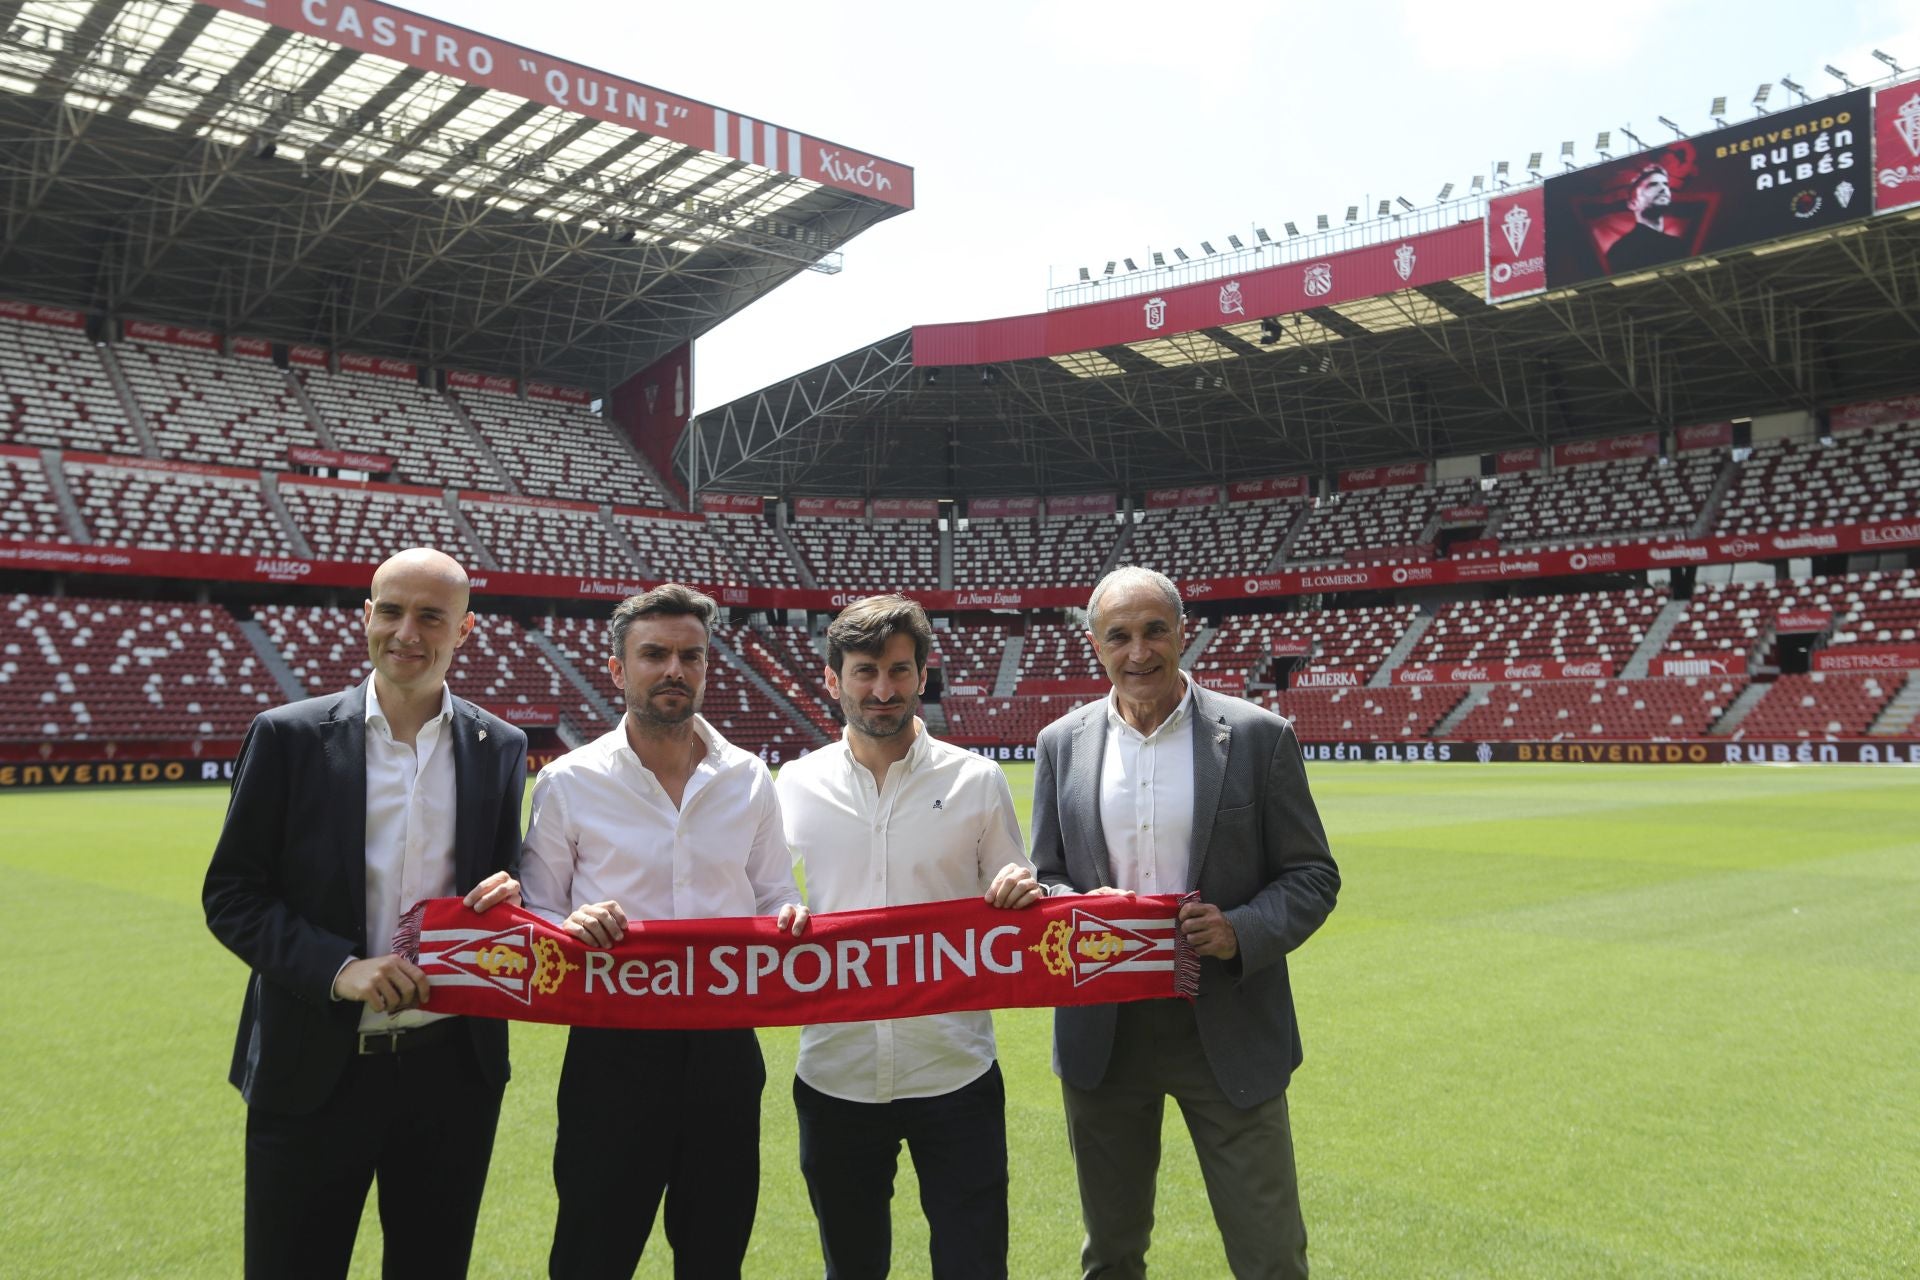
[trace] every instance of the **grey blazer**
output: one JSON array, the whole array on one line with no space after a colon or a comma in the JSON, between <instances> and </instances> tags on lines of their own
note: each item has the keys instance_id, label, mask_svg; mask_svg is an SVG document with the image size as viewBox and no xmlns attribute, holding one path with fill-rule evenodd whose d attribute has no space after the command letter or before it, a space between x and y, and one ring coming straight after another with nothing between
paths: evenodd
<instances>
[{"instance_id":1,"label":"grey blazer","mask_svg":"<svg viewBox=\"0 0 1920 1280\"><path fill-rule=\"evenodd\" d=\"M1281 1094L1302 1057L1285 957L1317 929L1334 907L1340 879L1307 783L1301 752L1290 722L1249 702L1195 687L1193 838L1189 887L1223 911L1237 933L1239 954L1229 962L1203 957L1196 1021L1208 1060L1226 1097L1244 1109ZM1035 871L1042 884L1084 892L1112 882L1099 808L1100 776L1108 731L1106 698L1057 719L1039 734L1032 823ZM1104 1078L1112 1049L1117 1005L1058 1008L1055 1013L1054 1070L1071 1085L1090 1090Z\"/></svg>"}]
</instances>

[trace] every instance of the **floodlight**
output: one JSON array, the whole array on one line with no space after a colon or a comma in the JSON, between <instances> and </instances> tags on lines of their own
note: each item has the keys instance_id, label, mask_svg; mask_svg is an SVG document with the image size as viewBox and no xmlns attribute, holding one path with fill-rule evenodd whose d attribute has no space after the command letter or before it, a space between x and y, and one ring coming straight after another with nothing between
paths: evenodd
<instances>
[{"instance_id":1,"label":"floodlight","mask_svg":"<svg viewBox=\"0 0 1920 1280\"><path fill-rule=\"evenodd\" d=\"M1687 135L1685 131L1673 121L1663 115L1656 117L1658 122L1664 125L1673 131L1677 137L1684 139Z\"/></svg>"},{"instance_id":2,"label":"floodlight","mask_svg":"<svg viewBox=\"0 0 1920 1280\"><path fill-rule=\"evenodd\" d=\"M1780 85L1798 96L1803 103L1810 101L1810 97L1803 88L1789 76L1783 75L1779 81Z\"/></svg>"},{"instance_id":3,"label":"floodlight","mask_svg":"<svg viewBox=\"0 0 1920 1280\"><path fill-rule=\"evenodd\" d=\"M1444 203L1450 199L1455 185L1451 182L1447 182L1443 186L1440 191L1437 198L1440 202Z\"/></svg>"},{"instance_id":4,"label":"floodlight","mask_svg":"<svg viewBox=\"0 0 1920 1280\"><path fill-rule=\"evenodd\" d=\"M1844 72L1828 63L1824 68L1825 72L1837 79L1849 90L1853 90L1855 86Z\"/></svg>"},{"instance_id":5,"label":"floodlight","mask_svg":"<svg viewBox=\"0 0 1920 1280\"><path fill-rule=\"evenodd\" d=\"M1210 256L1214 255L1218 252L1209 241L1203 240L1200 245L1204 254Z\"/></svg>"},{"instance_id":6,"label":"floodlight","mask_svg":"<svg viewBox=\"0 0 1920 1280\"><path fill-rule=\"evenodd\" d=\"M1115 272L1116 264L1114 260L1108 260L1105 264L1102 274L1108 277L1112 276Z\"/></svg>"},{"instance_id":7,"label":"floodlight","mask_svg":"<svg viewBox=\"0 0 1920 1280\"><path fill-rule=\"evenodd\" d=\"M1403 196L1396 197L1396 202L1407 211L1413 211L1416 207L1408 200Z\"/></svg>"},{"instance_id":8,"label":"floodlight","mask_svg":"<svg viewBox=\"0 0 1920 1280\"><path fill-rule=\"evenodd\" d=\"M1571 157L1575 154L1576 148L1575 142L1569 140L1561 143L1560 154L1564 157Z\"/></svg>"},{"instance_id":9,"label":"floodlight","mask_svg":"<svg viewBox=\"0 0 1920 1280\"><path fill-rule=\"evenodd\" d=\"M1543 157L1543 153L1539 151L1530 152L1526 167L1530 171L1538 170L1541 166Z\"/></svg>"},{"instance_id":10,"label":"floodlight","mask_svg":"<svg viewBox=\"0 0 1920 1280\"><path fill-rule=\"evenodd\" d=\"M1476 173L1472 178L1470 184L1470 191L1473 193L1480 193L1484 190L1485 182L1484 176Z\"/></svg>"},{"instance_id":11,"label":"floodlight","mask_svg":"<svg viewBox=\"0 0 1920 1280\"><path fill-rule=\"evenodd\" d=\"M1271 242L1271 237L1265 228L1255 228L1255 235L1258 242L1263 245Z\"/></svg>"},{"instance_id":12,"label":"floodlight","mask_svg":"<svg viewBox=\"0 0 1920 1280\"><path fill-rule=\"evenodd\" d=\"M1713 98L1710 108L1710 114L1717 117L1725 114L1727 105L1727 98L1722 95Z\"/></svg>"},{"instance_id":13,"label":"floodlight","mask_svg":"<svg viewBox=\"0 0 1920 1280\"><path fill-rule=\"evenodd\" d=\"M1174 251L1176 258L1181 262L1185 262L1189 260L1189 256L1183 248L1176 247Z\"/></svg>"},{"instance_id":14,"label":"floodlight","mask_svg":"<svg viewBox=\"0 0 1920 1280\"><path fill-rule=\"evenodd\" d=\"M1322 213L1316 215L1316 230L1324 231L1329 228L1329 222L1328 215Z\"/></svg>"},{"instance_id":15,"label":"floodlight","mask_svg":"<svg viewBox=\"0 0 1920 1280\"><path fill-rule=\"evenodd\" d=\"M1772 86L1771 81L1758 86L1750 104L1764 114L1765 104L1769 98Z\"/></svg>"},{"instance_id":16,"label":"floodlight","mask_svg":"<svg viewBox=\"0 0 1920 1280\"><path fill-rule=\"evenodd\" d=\"M1383 198L1379 203L1375 217L1383 217L1388 216L1391 210L1391 205L1389 200Z\"/></svg>"},{"instance_id":17,"label":"floodlight","mask_svg":"<svg viewBox=\"0 0 1920 1280\"><path fill-rule=\"evenodd\" d=\"M1358 220L1359 214L1359 205L1349 205L1346 210L1345 221L1350 223Z\"/></svg>"},{"instance_id":18,"label":"floodlight","mask_svg":"<svg viewBox=\"0 0 1920 1280\"><path fill-rule=\"evenodd\" d=\"M1300 233L1295 223L1291 221L1286 221L1283 225L1283 229L1289 237L1298 237ZM1264 232L1262 233L1263 241L1265 240Z\"/></svg>"},{"instance_id":19,"label":"floodlight","mask_svg":"<svg viewBox=\"0 0 1920 1280\"><path fill-rule=\"evenodd\" d=\"M1079 282L1087 282L1091 280L1091 273L1087 267L1082 266L1078 268L1078 278Z\"/></svg>"},{"instance_id":20,"label":"floodlight","mask_svg":"<svg viewBox=\"0 0 1920 1280\"><path fill-rule=\"evenodd\" d=\"M1164 254L1155 250L1152 254L1152 262L1154 267L1161 268L1166 265L1165 261Z\"/></svg>"},{"instance_id":21,"label":"floodlight","mask_svg":"<svg viewBox=\"0 0 1920 1280\"><path fill-rule=\"evenodd\" d=\"M1646 145L1629 127L1622 126L1620 131L1636 148L1645 149Z\"/></svg>"},{"instance_id":22,"label":"floodlight","mask_svg":"<svg viewBox=\"0 0 1920 1280\"><path fill-rule=\"evenodd\" d=\"M1496 162L1495 173L1496 177L1504 177L1508 175L1510 171L1509 161L1503 159Z\"/></svg>"},{"instance_id":23,"label":"floodlight","mask_svg":"<svg viewBox=\"0 0 1920 1280\"><path fill-rule=\"evenodd\" d=\"M1242 250L1244 246L1237 234L1229 234L1228 241L1231 248L1236 251Z\"/></svg>"},{"instance_id":24,"label":"floodlight","mask_svg":"<svg viewBox=\"0 0 1920 1280\"><path fill-rule=\"evenodd\" d=\"M1124 268L1129 272L1136 272L1138 268L1135 262L1131 257L1123 258Z\"/></svg>"},{"instance_id":25,"label":"floodlight","mask_svg":"<svg viewBox=\"0 0 1920 1280\"><path fill-rule=\"evenodd\" d=\"M1903 74L1904 70L1894 58L1886 53L1876 48L1870 51L1873 57L1890 68L1895 75Z\"/></svg>"}]
</instances>

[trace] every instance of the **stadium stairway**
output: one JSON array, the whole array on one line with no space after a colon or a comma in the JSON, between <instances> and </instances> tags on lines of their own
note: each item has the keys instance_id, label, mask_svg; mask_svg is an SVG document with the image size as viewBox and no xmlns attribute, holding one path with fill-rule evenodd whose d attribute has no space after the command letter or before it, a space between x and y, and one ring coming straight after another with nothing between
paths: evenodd
<instances>
[{"instance_id":1,"label":"stadium stairway","mask_svg":"<svg viewBox=\"0 0 1920 1280\"><path fill-rule=\"evenodd\" d=\"M278 486L279 472L268 470L260 473L261 493L266 506L278 522L285 537L294 554L303 559L315 559L315 554L292 514L286 507Z\"/></svg>"},{"instance_id":2,"label":"stadium stairway","mask_svg":"<svg viewBox=\"0 0 1920 1280\"><path fill-rule=\"evenodd\" d=\"M594 710L603 716L605 724L610 725L619 719L621 712L604 692L583 674L544 630L529 627L522 630L526 637L548 660L553 666L581 695ZM595 726L593 736L602 731L600 726Z\"/></svg>"},{"instance_id":3,"label":"stadium stairway","mask_svg":"<svg viewBox=\"0 0 1920 1280\"><path fill-rule=\"evenodd\" d=\"M135 393L109 344L102 344L94 347L129 426L139 443L141 456L151 459L160 459L163 455L157 444Z\"/></svg>"},{"instance_id":4,"label":"stadium stairway","mask_svg":"<svg viewBox=\"0 0 1920 1280\"><path fill-rule=\"evenodd\" d=\"M637 566L642 577L655 578L666 578L639 551L637 547L615 519L610 504L602 503L597 508L599 522L611 542Z\"/></svg>"},{"instance_id":5,"label":"stadium stairway","mask_svg":"<svg viewBox=\"0 0 1920 1280\"><path fill-rule=\"evenodd\" d=\"M764 694L810 741L811 747L827 746L828 739L803 712L741 655L715 635L709 640L712 651Z\"/></svg>"},{"instance_id":6,"label":"stadium stairway","mask_svg":"<svg viewBox=\"0 0 1920 1280\"><path fill-rule=\"evenodd\" d=\"M260 622L252 617L241 618L236 615L237 628L250 644L267 672L271 675L286 701L293 702L304 700L311 695L274 643Z\"/></svg>"},{"instance_id":7,"label":"stadium stairway","mask_svg":"<svg viewBox=\"0 0 1920 1280\"><path fill-rule=\"evenodd\" d=\"M1181 656L1179 664L1182 670L1191 670L1204 652L1215 633L1215 628L1206 622L1196 626L1194 635Z\"/></svg>"},{"instance_id":8,"label":"stadium stairway","mask_svg":"<svg viewBox=\"0 0 1920 1280\"><path fill-rule=\"evenodd\" d=\"M1407 656L1419 642L1436 619L1436 614L1422 612L1414 620L1390 650L1368 682L1368 687L1383 688L1391 685L1391 673Z\"/></svg>"},{"instance_id":9,"label":"stadium stairway","mask_svg":"<svg viewBox=\"0 0 1920 1280\"><path fill-rule=\"evenodd\" d=\"M775 520L770 526L775 540L795 569L802 586L810 590L820 590L820 585L793 541L788 528L786 508L782 505L776 509Z\"/></svg>"},{"instance_id":10,"label":"stadium stairway","mask_svg":"<svg viewBox=\"0 0 1920 1280\"><path fill-rule=\"evenodd\" d=\"M474 562L483 568L496 572L500 571L500 566L488 550L460 507L457 489L449 488L443 491L443 503L448 512L455 527L465 540L467 553L474 557Z\"/></svg>"},{"instance_id":11,"label":"stadium stairway","mask_svg":"<svg viewBox=\"0 0 1920 1280\"><path fill-rule=\"evenodd\" d=\"M40 452L43 473L49 490L57 503L69 537L76 543L83 544L92 540L81 510L67 482L59 450L44 447Z\"/></svg>"},{"instance_id":12,"label":"stadium stairway","mask_svg":"<svg viewBox=\"0 0 1920 1280\"><path fill-rule=\"evenodd\" d=\"M1908 675L1905 683L1870 726L1868 732L1870 736L1901 736L1920 726L1916 724L1916 716L1920 716L1920 671Z\"/></svg>"},{"instance_id":13,"label":"stadium stairway","mask_svg":"<svg viewBox=\"0 0 1920 1280\"><path fill-rule=\"evenodd\" d=\"M1025 638L1023 634L1009 633L1005 641L993 691L995 697L1010 697L1014 695L1018 686Z\"/></svg>"},{"instance_id":14,"label":"stadium stairway","mask_svg":"<svg viewBox=\"0 0 1920 1280\"><path fill-rule=\"evenodd\" d=\"M943 706L938 702L922 701L919 713L927 728L935 737L943 739L948 736L948 722Z\"/></svg>"},{"instance_id":15,"label":"stadium stairway","mask_svg":"<svg viewBox=\"0 0 1920 1280\"><path fill-rule=\"evenodd\" d=\"M1729 454L1722 465L1712 487L1701 504L1700 513L1688 531L1689 538L1698 539L1707 537L1714 526L1726 495L1739 474L1740 464Z\"/></svg>"},{"instance_id":16,"label":"stadium stairway","mask_svg":"<svg viewBox=\"0 0 1920 1280\"><path fill-rule=\"evenodd\" d=\"M1733 734L1748 714L1771 689L1771 684L1755 681L1742 690L1722 716L1708 727L1707 733L1714 737L1724 737Z\"/></svg>"},{"instance_id":17,"label":"stadium stairway","mask_svg":"<svg viewBox=\"0 0 1920 1280\"><path fill-rule=\"evenodd\" d=\"M1299 510L1287 531L1280 541L1273 557L1263 568L1262 572L1277 572L1286 564L1296 541L1308 524L1313 509L1311 502L1301 502Z\"/></svg>"},{"instance_id":18,"label":"stadium stairway","mask_svg":"<svg viewBox=\"0 0 1920 1280\"><path fill-rule=\"evenodd\" d=\"M501 491L523 496L523 490L507 467L502 462L469 414L466 407L457 397L443 390L439 396L464 431L479 457L493 473L493 477L503 486Z\"/></svg>"},{"instance_id":19,"label":"stadium stairway","mask_svg":"<svg viewBox=\"0 0 1920 1280\"><path fill-rule=\"evenodd\" d=\"M338 451L340 447L330 428L308 394L303 382L288 368L283 373L293 399L300 407L316 436L325 448Z\"/></svg>"},{"instance_id":20,"label":"stadium stairway","mask_svg":"<svg viewBox=\"0 0 1920 1280\"><path fill-rule=\"evenodd\" d=\"M1472 711L1489 701L1496 685L1489 683L1477 683L1469 686L1468 694L1445 716L1435 726L1428 736L1437 739L1446 738Z\"/></svg>"},{"instance_id":21,"label":"stadium stairway","mask_svg":"<svg viewBox=\"0 0 1920 1280\"><path fill-rule=\"evenodd\" d=\"M1687 612L1688 601L1669 599L1661 608L1642 640L1619 674L1620 679L1641 679L1647 676L1653 659L1661 654L1674 628Z\"/></svg>"}]
</instances>

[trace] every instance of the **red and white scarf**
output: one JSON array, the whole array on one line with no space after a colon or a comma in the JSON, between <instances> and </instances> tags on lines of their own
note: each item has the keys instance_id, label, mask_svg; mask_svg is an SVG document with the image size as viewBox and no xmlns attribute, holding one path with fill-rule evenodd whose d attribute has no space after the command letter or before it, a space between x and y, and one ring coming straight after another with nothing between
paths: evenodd
<instances>
[{"instance_id":1,"label":"red and white scarf","mask_svg":"<svg viewBox=\"0 0 1920 1280\"><path fill-rule=\"evenodd\" d=\"M419 965L431 981L431 1011L584 1026L662 1029L711 1029L897 1018L967 1010L1091 1004L1196 995L1199 959L1176 925L1181 896L1088 896L1049 897L1023 910L996 909L976 898L815 916L799 939L778 931L770 917L631 922L627 936L612 949L594 949L532 912L504 905L478 916L454 898L423 900L402 918L394 949Z\"/></svg>"}]
</instances>

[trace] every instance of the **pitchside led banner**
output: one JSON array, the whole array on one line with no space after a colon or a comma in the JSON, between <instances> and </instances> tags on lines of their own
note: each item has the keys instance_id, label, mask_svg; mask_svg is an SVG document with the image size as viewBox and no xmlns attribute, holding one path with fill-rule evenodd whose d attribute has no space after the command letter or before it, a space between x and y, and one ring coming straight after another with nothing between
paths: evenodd
<instances>
[{"instance_id":1,"label":"pitchside led banner","mask_svg":"<svg viewBox=\"0 0 1920 1280\"><path fill-rule=\"evenodd\" d=\"M1549 178L1545 182L1546 284L1554 289L1606 276L1622 276L1701 255L1863 219L1872 209L1870 94L1862 90L1775 112L1743 124L1648 150L1624 159Z\"/></svg>"}]
</instances>

